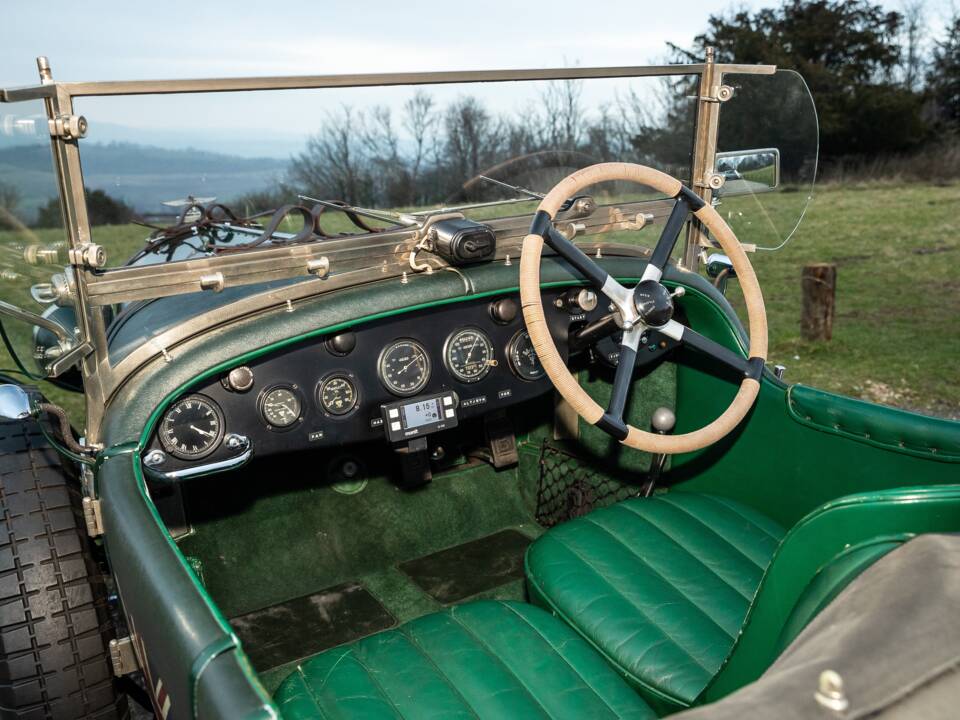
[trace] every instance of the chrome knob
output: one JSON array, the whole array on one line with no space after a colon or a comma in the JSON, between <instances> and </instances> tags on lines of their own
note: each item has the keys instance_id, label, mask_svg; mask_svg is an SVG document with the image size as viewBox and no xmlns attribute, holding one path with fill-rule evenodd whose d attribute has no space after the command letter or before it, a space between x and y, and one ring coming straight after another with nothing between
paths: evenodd
<instances>
[{"instance_id":1,"label":"chrome knob","mask_svg":"<svg viewBox=\"0 0 960 720\"><path fill-rule=\"evenodd\" d=\"M226 386L231 390L238 392L245 392L251 389L254 383L254 375L251 369L246 366L241 366L231 370L226 379Z\"/></svg>"},{"instance_id":2,"label":"chrome knob","mask_svg":"<svg viewBox=\"0 0 960 720\"><path fill-rule=\"evenodd\" d=\"M659 434L665 434L670 432L674 429L676 422L676 417L674 412L670 409L666 407L659 407L654 412L651 421L652 428Z\"/></svg>"}]
</instances>

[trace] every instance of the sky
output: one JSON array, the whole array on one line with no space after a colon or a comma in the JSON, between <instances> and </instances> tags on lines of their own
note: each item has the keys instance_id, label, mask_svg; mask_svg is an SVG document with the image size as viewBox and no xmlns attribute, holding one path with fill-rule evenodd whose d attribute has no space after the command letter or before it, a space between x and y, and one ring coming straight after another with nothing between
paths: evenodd
<instances>
[{"instance_id":1,"label":"sky","mask_svg":"<svg viewBox=\"0 0 960 720\"><path fill-rule=\"evenodd\" d=\"M0 87L37 83L35 56L47 55L57 80L96 80L413 71L648 64L665 61L668 41L684 46L706 27L707 16L740 7L755 9L771 5L771 0L689 0L682 2L639 0L602 0L590 3L556 0L546 3L493 0L476 3L428 0L409 2L245 2L214 0L151 2L94 0L73 11L67 3L42 3L35 0L0 0L4 20L0 33ZM269 104L252 95L135 99L80 100L77 109L90 120L92 138L99 124L102 139L126 139L116 126L199 133L215 129L223 142L238 148L240 128L270 128L282 146L287 135L300 138L317 125L317 116L339 102L361 105L379 101L376 92L325 93L304 104L303 95L292 93L273 95ZM954 0L927 0L927 14L933 30L941 26ZM490 96L518 104L526 100L503 86ZM883 5L898 10L904 0L890 0ZM260 152L260 144L250 145L250 152Z\"/></svg>"}]
</instances>

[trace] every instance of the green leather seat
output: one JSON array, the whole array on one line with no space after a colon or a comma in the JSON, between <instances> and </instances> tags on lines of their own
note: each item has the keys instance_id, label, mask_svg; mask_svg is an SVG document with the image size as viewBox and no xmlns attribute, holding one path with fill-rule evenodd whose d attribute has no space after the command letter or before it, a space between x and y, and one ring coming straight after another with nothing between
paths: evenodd
<instances>
[{"instance_id":1,"label":"green leather seat","mask_svg":"<svg viewBox=\"0 0 960 720\"><path fill-rule=\"evenodd\" d=\"M537 607L520 603L479 601L420 618L402 626L322 653L301 664L281 685L274 698L285 720L313 718L619 718L652 719L657 716L584 640L563 623Z\"/></svg>"},{"instance_id":2,"label":"green leather seat","mask_svg":"<svg viewBox=\"0 0 960 720\"><path fill-rule=\"evenodd\" d=\"M644 499L629 500L555 527L538 539L529 549L525 561L530 599L555 613L592 643L659 710L669 710L689 706L717 673L734 644L766 568L785 533L773 520L729 499L681 492L673 492Z\"/></svg>"}]
</instances>

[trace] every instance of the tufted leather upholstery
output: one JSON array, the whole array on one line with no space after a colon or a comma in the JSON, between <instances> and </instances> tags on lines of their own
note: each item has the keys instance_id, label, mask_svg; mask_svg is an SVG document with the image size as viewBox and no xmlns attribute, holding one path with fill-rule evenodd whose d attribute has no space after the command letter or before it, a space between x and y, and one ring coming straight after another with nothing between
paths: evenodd
<instances>
[{"instance_id":1,"label":"tufted leather upholstery","mask_svg":"<svg viewBox=\"0 0 960 720\"><path fill-rule=\"evenodd\" d=\"M279 688L274 697L285 720L312 718L629 718L651 720L656 716L634 691L571 629L535 606L483 600L423 617L399 627L325 652L301 664Z\"/></svg>"},{"instance_id":2,"label":"tufted leather upholstery","mask_svg":"<svg viewBox=\"0 0 960 720\"><path fill-rule=\"evenodd\" d=\"M739 632L762 577L785 531L776 523L745 506L721 497L674 492L645 499L631 499L553 528L530 547L525 561L531 599L554 612L596 646L653 705L662 711L689 706L721 667Z\"/></svg>"}]
</instances>

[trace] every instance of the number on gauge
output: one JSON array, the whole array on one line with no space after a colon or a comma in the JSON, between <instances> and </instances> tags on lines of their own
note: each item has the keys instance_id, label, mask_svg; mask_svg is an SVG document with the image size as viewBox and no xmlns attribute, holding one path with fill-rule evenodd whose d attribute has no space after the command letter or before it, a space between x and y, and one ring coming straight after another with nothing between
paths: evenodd
<instances>
[{"instance_id":1,"label":"number on gauge","mask_svg":"<svg viewBox=\"0 0 960 720\"><path fill-rule=\"evenodd\" d=\"M295 388L288 386L279 386L266 391L260 400L260 410L262 418L269 426L279 429L286 429L295 424L301 418L302 408L300 397Z\"/></svg>"},{"instance_id":2,"label":"number on gauge","mask_svg":"<svg viewBox=\"0 0 960 720\"><path fill-rule=\"evenodd\" d=\"M329 376L321 381L318 391L319 402L324 411L330 415L339 416L349 413L356 407L358 400L358 394L355 384L348 375L340 373Z\"/></svg>"},{"instance_id":3,"label":"number on gauge","mask_svg":"<svg viewBox=\"0 0 960 720\"><path fill-rule=\"evenodd\" d=\"M425 387L430 378L430 362L424 347L414 340L398 340L384 348L379 358L379 372L380 380L389 391L400 396L414 395Z\"/></svg>"},{"instance_id":4,"label":"number on gauge","mask_svg":"<svg viewBox=\"0 0 960 720\"><path fill-rule=\"evenodd\" d=\"M520 379L531 381L539 380L544 377L545 371L536 353L529 335L526 330L520 330L511 340L508 346L507 353L512 370Z\"/></svg>"},{"instance_id":5,"label":"number on gauge","mask_svg":"<svg viewBox=\"0 0 960 720\"><path fill-rule=\"evenodd\" d=\"M224 422L221 410L213 401L199 395L191 395L176 402L164 415L158 433L161 444L165 450L175 457L185 460L199 459L213 452L221 442L224 432Z\"/></svg>"},{"instance_id":6,"label":"number on gauge","mask_svg":"<svg viewBox=\"0 0 960 720\"><path fill-rule=\"evenodd\" d=\"M480 330L467 328L457 331L447 339L444 350L444 358L446 366L452 375L459 380L466 383L477 382L487 375L491 368L496 362L493 358L493 346L488 336Z\"/></svg>"}]
</instances>

